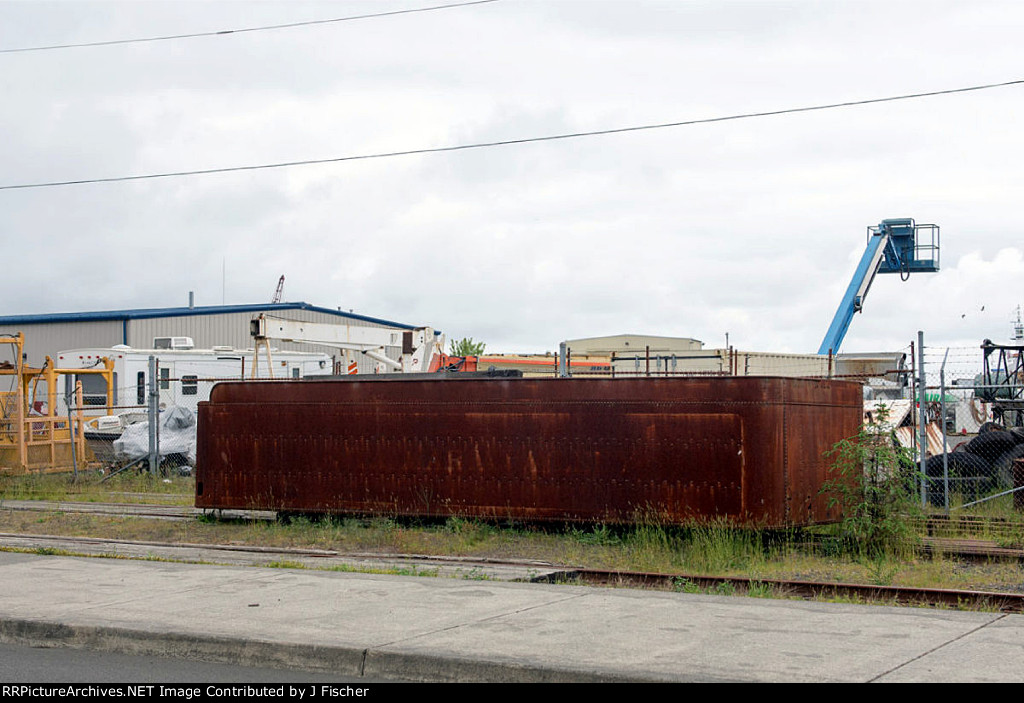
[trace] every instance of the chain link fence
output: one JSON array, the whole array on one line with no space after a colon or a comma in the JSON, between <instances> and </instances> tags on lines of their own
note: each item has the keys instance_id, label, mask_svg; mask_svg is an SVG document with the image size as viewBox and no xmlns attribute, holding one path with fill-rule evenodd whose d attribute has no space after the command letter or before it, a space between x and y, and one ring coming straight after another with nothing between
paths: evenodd
<instances>
[{"instance_id":1,"label":"chain link fence","mask_svg":"<svg viewBox=\"0 0 1024 703\"><path fill-rule=\"evenodd\" d=\"M608 356L574 355L571 348L563 349L564 364L557 355L541 367L521 366L526 375L627 378L644 377L736 376L780 376L804 378L828 378L858 381L866 384L866 398L905 398L910 370L909 361L912 347L889 353L828 355L757 352L737 350L733 348L701 349L679 353L661 353L647 349L629 353L615 352ZM484 363L493 363L496 357L488 357ZM511 360L508 365L513 368L516 362Z\"/></svg>"},{"instance_id":2,"label":"chain link fence","mask_svg":"<svg viewBox=\"0 0 1024 703\"><path fill-rule=\"evenodd\" d=\"M922 334L917 341L893 353L820 355L745 352L732 349L701 349L688 353L665 355L647 349L628 354L613 354L610 361L572 355L572 349L562 349L566 363L551 362L556 375L580 377L780 376L852 380L863 384L866 423L883 416L896 441L911 453L921 470L918 482L922 504L946 510L998 510L1014 501L1010 494L1020 493L1024 480L1017 459L1024 459L1024 348L987 343L968 347L925 346Z\"/></svg>"},{"instance_id":3,"label":"chain link fence","mask_svg":"<svg viewBox=\"0 0 1024 703\"><path fill-rule=\"evenodd\" d=\"M238 377L214 378L191 375L173 377L157 365L153 378L148 374L130 386L118 386L115 397L139 401L128 405L118 405L108 408L99 403L90 406L88 395L80 408L88 418L82 428L88 452L85 461L108 471L118 472L133 468L143 471L189 475L194 466L198 405L200 401L208 400L213 387L222 381L239 381Z\"/></svg>"},{"instance_id":4,"label":"chain link fence","mask_svg":"<svg viewBox=\"0 0 1024 703\"><path fill-rule=\"evenodd\" d=\"M895 439L912 453L921 469L919 485L922 504L946 510L986 510L1013 502L1014 492L1022 502L1024 443L1024 348L986 344L968 347L925 346L921 335L917 343L887 354L844 354L837 356L744 352L729 348L667 354L648 351L599 357L573 356L570 349L540 360L505 357L497 360L510 365L521 364L526 375L620 378L699 376L781 376L854 380L863 384L866 422L883 406ZM197 408L218 382L241 379L239 375L222 378L186 373L177 376L154 360L154 367L116 380L110 390L101 375L78 375L72 388L56 388L57 419L78 425L79 412L84 419L78 432L85 438L85 449L72 459L79 465L118 471L133 467L141 470L188 473L194 464ZM27 400L31 411L46 415L46 402L33 397Z\"/></svg>"},{"instance_id":5,"label":"chain link fence","mask_svg":"<svg viewBox=\"0 0 1024 703\"><path fill-rule=\"evenodd\" d=\"M1024 459L1024 368L1022 364L1024 347L995 345L987 341L978 347L948 347L926 346L922 349L923 368L915 398L919 417L915 431L920 437L920 423L924 423L926 440L922 500L932 506L952 510L998 511L999 507L1013 503L1012 494L1020 492L1024 483L1017 460ZM921 447L919 438L912 446Z\"/></svg>"}]
</instances>

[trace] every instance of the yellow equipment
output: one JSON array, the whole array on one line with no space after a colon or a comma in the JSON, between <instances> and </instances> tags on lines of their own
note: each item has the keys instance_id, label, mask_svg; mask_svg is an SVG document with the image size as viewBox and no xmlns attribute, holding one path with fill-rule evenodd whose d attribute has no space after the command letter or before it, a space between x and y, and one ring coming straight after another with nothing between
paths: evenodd
<instances>
[{"instance_id":1,"label":"yellow equipment","mask_svg":"<svg viewBox=\"0 0 1024 703\"><path fill-rule=\"evenodd\" d=\"M58 380L65 375L97 374L105 379L107 391L106 405L109 412L113 405L113 362L104 358L102 366L92 369L56 369L51 358L47 356L42 368L26 366L23 357L24 335L20 332L13 336L0 336L0 350L5 345L12 345L14 353L13 362L0 362L0 473L54 472L65 471L87 465L93 458L87 448L83 432L82 394L81 383L76 381L70 411L63 415L58 414Z\"/></svg>"}]
</instances>

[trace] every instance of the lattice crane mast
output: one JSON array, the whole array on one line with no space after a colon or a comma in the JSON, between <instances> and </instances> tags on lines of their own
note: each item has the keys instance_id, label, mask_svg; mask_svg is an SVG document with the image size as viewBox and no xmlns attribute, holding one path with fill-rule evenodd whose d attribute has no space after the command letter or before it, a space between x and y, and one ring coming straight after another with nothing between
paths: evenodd
<instances>
[{"instance_id":1,"label":"lattice crane mast","mask_svg":"<svg viewBox=\"0 0 1024 703\"><path fill-rule=\"evenodd\" d=\"M281 302L282 298L285 276L282 274L279 280L274 294L272 298L271 304L277 304Z\"/></svg>"}]
</instances>

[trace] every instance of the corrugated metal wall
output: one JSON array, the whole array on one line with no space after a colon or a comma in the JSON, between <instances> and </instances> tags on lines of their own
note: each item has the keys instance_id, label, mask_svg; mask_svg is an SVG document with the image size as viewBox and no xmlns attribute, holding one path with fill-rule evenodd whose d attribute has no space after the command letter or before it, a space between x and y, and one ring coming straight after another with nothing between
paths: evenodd
<instances>
[{"instance_id":1,"label":"corrugated metal wall","mask_svg":"<svg viewBox=\"0 0 1024 703\"><path fill-rule=\"evenodd\" d=\"M185 316L130 320L128 324L128 345L138 348L147 348L151 346L154 337L187 336L192 338L197 348L207 348L220 345L244 349L253 347L253 341L250 335L250 322L259 312L242 312L236 313ZM348 324L353 326L398 329L355 319L348 319L315 311L294 309L267 311L267 315L292 320L333 324ZM275 349L325 353L341 358L339 351L319 346L272 341L271 346ZM373 373L375 362L359 355L359 373ZM397 360L402 350L398 347L387 347L387 355Z\"/></svg>"},{"instance_id":2,"label":"corrugated metal wall","mask_svg":"<svg viewBox=\"0 0 1024 703\"><path fill-rule=\"evenodd\" d=\"M681 352L676 356L652 352L649 365L644 355L617 355L613 363L616 373L628 374L633 373L657 375L664 373L721 373L742 376L828 377L829 373L829 357L813 354L794 354L736 351L731 354L728 349L708 349L691 352Z\"/></svg>"},{"instance_id":3,"label":"corrugated metal wall","mask_svg":"<svg viewBox=\"0 0 1024 703\"><path fill-rule=\"evenodd\" d=\"M79 348L102 346L107 347L122 343L123 327L121 321L88 321L69 323L43 323L39 324L7 325L0 329L1 334L13 334L21 331L25 336L24 352L28 355L28 364L37 367L43 364L47 355L55 358L58 351Z\"/></svg>"},{"instance_id":4,"label":"corrugated metal wall","mask_svg":"<svg viewBox=\"0 0 1024 703\"><path fill-rule=\"evenodd\" d=\"M100 321L70 321L51 323L7 325L0 333L24 332L26 339L25 350L30 365L41 366L47 355L55 357L59 351L84 348L107 347L125 343L136 348L151 348L154 337L187 336L192 338L197 349L221 345L244 349L250 348L254 345L250 333L250 320L260 312L243 312L160 317L140 319ZM358 319L351 319L317 311L297 309L267 310L268 315L300 321L393 329L398 328ZM323 347L272 341L271 347L277 349L325 353L341 359L340 352ZM375 362L357 354L359 373L373 373ZM398 359L401 351L400 347L387 347L386 352L390 358Z\"/></svg>"},{"instance_id":5,"label":"corrugated metal wall","mask_svg":"<svg viewBox=\"0 0 1024 703\"><path fill-rule=\"evenodd\" d=\"M737 375L761 375L799 377L803 376L816 377L826 377L829 373L829 360L827 356L812 354L785 354L754 352L737 352L736 369Z\"/></svg>"}]
</instances>

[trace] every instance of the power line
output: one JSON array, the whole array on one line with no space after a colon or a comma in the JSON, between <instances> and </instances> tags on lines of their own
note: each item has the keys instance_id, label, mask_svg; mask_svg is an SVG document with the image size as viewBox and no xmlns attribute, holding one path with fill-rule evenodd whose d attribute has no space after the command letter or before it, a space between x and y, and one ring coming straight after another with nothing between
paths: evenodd
<instances>
[{"instance_id":1,"label":"power line","mask_svg":"<svg viewBox=\"0 0 1024 703\"><path fill-rule=\"evenodd\" d=\"M220 36L242 33L285 29L382 17L425 12L498 2L500 0L473 0L465 2L385 12L335 18L244 28L162 36L68 44L4 49L0 49L0 53L16 53L116 45L125 44L174 40L190 38Z\"/></svg>"},{"instance_id":2,"label":"power line","mask_svg":"<svg viewBox=\"0 0 1024 703\"><path fill-rule=\"evenodd\" d=\"M25 184L1 185L0 190L26 189L142 180L281 168L449 152L617 134L712 123L833 109L977 91L1024 84L1024 79L1005 82L934 91L828 104L699 119L598 130L458 145L326 158L253 165L191 170L138 175Z\"/></svg>"}]
</instances>

